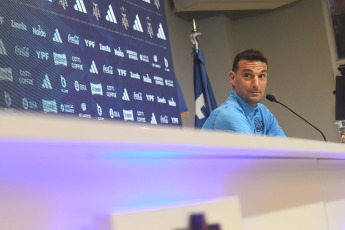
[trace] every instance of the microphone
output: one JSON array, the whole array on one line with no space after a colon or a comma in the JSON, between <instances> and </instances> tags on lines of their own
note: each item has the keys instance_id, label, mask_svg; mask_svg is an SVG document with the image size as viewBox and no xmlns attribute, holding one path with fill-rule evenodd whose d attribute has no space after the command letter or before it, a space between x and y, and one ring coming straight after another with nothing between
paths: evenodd
<instances>
[{"instance_id":1,"label":"microphone","mask_svg":"<svg viewBox=\"0 0 345 230\"><path fill-rule=\"evenodd\" d=\"M324 141L327 142L325 135L323 134L321 130L320 130L309 122L295 112L291 109L282 103L278 101L275 97L276 96L270 95L272 94L267 94L266 96L266 100L267 99L272 102L275 102L283 106L289 110L297 116L307 123L315 129L320 132L323 137Z\"/></svg>"}]
</instances>

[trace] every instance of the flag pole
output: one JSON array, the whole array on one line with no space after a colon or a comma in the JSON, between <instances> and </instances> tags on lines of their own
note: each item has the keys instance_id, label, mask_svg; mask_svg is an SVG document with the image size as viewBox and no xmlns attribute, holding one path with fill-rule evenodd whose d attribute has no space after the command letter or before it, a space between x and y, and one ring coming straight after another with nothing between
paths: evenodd
<instances>
[{"instance_id":1,"label":"flag pole","mask_svg":"<svg viewBox=\"0 0 345 230\"><path fill-rule=\"evenodd\" d=\"M196 52L198 53L198 47L199 49L198 40L198 36L202 34L199 32L197 32L196 23L194 17L193 19L193 29L191 35L190 33L190 38L192 43L194 46Z\"/></svg>"}]
</instances>

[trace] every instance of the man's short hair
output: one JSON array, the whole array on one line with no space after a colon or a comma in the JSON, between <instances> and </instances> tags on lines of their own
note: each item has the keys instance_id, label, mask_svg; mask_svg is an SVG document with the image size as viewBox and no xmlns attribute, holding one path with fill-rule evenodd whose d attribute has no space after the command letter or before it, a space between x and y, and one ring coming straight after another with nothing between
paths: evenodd
<instances>
[{"instance_id":1,"label":"man's short hair","mask_svg":"<svg viewBox=\"0 0 345 230\"><path fill-rule=\"evenodd\" d=\"M265 63L268 64L268 61L266 57L260 51L253 49L248 49L237 54L235 57L233 64L232 71L236 72L238 69L238 63L242 60L256 61L260 61Z\"/></svg>"}]
</instances>

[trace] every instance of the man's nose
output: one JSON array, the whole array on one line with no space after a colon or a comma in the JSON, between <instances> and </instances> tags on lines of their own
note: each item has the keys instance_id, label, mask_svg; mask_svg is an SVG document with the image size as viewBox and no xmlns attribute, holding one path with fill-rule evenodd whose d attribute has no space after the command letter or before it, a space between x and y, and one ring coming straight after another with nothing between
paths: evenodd
<instances>
[{"instance_id":1,"label":"man's nose","mask_svg":"<svg viewBox=\"0 0 345 230\"><path fill-rule=\"evenodd\" d=\"M256 77L252 78L252 87L256 89L258 89L259 85L259 80L258 76L254 76Z\"/></svg>"}]
</instances>

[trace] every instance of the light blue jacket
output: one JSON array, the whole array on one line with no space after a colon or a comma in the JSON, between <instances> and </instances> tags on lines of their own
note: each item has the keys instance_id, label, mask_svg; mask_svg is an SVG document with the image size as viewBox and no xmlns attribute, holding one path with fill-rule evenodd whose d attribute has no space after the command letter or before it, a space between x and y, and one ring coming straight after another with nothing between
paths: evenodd
<instances>
[{"instance_id":1,"label":"light blue jacket","mask_svg":"<svg viewBox=\"0 0 345 230\"><path fill-rule=\"evenodd\" d=\"M248 104L243 100L232 90L229 97L217 109L213 110L208 118L205 122L202 128L205 129L213 129L230 131L248 134L263 135L277 136L286 137L286 136L274 116L263 104L259 103L254 107Z\"/></svg>"}]
</instances>

